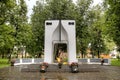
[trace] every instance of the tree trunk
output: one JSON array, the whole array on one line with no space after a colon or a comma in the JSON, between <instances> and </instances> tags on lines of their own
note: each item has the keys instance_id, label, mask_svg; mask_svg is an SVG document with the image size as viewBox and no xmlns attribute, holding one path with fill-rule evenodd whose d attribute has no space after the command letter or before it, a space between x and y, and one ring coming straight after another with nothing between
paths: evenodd
<instances>
[{"instance_id":1,"label":"tree trunk","mask_svg":"<svg viewBox=\"0 0 120 80\"><path fill-rule=\"evenodd\" d=\"M9 54L8 59L8 63L10 63L11 59L11 54Z\"/></svg>"},{"instance_id":2,"label":"tree trunk","mask_svg":"<svg viewBox=\"0 0 120 80\"><path fill-rule=\"evenodd\" d=\"M82 58L84 58L84 54L82 50L81 52Z\"/></svg>"},{"instance_id":3,"label":"tree trunk","mask_svg":"<svg viewBox=\"0 0 120 80\"><path fill-rule=\"evenodd\" d=\"M83 53L84 57L84 59L86 55L84 54Z\"/></svg>"},{"instance_id":4,"label":"tree trunk","mask_svg":"<svg viewBox=\"0 0 120 80\"><path fill-rule=\"evenodd\" d=\"M25 51L25 53L25 59L27 56Z\"/></svg>"},{"instance_id":5,"label":"tree trunk","mask_svg":"<svg viewBox=\"0 0 120 80\"><path fill-rule=\"evenodd\" d=\"M2 54L2 60L4 58L4 54Z\"/></svg>"},{"instance_id":6,"label":"tree trunk","mask_svg":"<svg viewBox=\"0 0 120 80\"><path fill-rule=\"evenodd\" d=\"M100 58L100 53L98 49L98 58Z\"/></svg>"},{"instance_id":7,"label":"tree trunk","mask_svg":"<svg viewBox=\"0 0 120 80\"><path fill-rule=\"evenodd\" d=\"M41 53L39 53L38 58L41 58Z\"/></svg>"},{"instance_id":8,"label":"tree trunk","mask_svg":"<svg viewBox=\"0 0 120 80\"><path fill-rule=\"evenodd\" d=\"M94 52L92 50L91 55L92 53L92 58L94 58Z\"/></svg>"},{"instance_id":9,"label":"tree trunk","mask_svg":"<svg viewBox=\"0 0 120 80\"><path fill-rule=\"evenodd\" d=\"M18 57L18 52L16 57L17 59Z\"/></svg>"},{"instance_id":10,"label":"tree trunk","mask_svg":"<svg viewBox=\"0 0 120 80\"><path fill-rule=\"evenodd\" d=\"M23 51L22 53L22 59L23 57Z\"/></svg>"},{"instance_id":11,"label":"tree trunk","mask_svg":"<svg viewBox=\"0 0 120 80\"><path fill-rule=\"evenodd\" d=\"M11 60L12 49L9 49L8 52L9 53L8 58L8 64Z\"/></svg>"}]
</instances>

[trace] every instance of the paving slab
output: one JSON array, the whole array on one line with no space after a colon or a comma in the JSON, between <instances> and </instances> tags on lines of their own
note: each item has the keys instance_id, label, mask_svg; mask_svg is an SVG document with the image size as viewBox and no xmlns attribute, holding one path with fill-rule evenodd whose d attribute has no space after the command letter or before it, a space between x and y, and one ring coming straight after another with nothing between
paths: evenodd
<instances>
[{"instance_id":1,"label":"paving slab","mask_svg":"<svg viewBox=\"0 0 120 80\"><path fill-rule=\"evenodd\" d=\"M66 65L61 68L63 69L59 69L58 70L57 65L50 65L48 71L45 73L40 73L39 70L33 71L20 71L24 68L26 68L30 67L32 69L38 69L39 67L34 68L35 66L39 66L38 65L34 65L30 66L26 65L16 66L12 67L8 67L0 69L0 80L120 80L120 67L113 66L109 66L103 65L104 66L99 65L87 64L83 64L79 65L79 72L77 73L72 73L69 71L69 67Z\"/></svg>"}]
</instances>

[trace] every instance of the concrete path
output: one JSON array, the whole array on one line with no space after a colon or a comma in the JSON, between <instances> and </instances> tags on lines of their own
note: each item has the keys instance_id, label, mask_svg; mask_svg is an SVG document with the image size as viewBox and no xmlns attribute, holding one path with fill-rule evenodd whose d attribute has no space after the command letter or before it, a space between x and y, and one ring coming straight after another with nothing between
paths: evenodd
<instances>
[{"instance_id":1,"label":"concrete path","mask_svg":"<svg viewBox=\"0 0 120 80\"><path fill-rule=\"evenodd\" d=\"M25 65L13 67L9 67L1 69L0 70L0 80L120 80L120 67L110 66L93 65L91 64L87 65L89 64L83 64L79 65L79 73L72 73L70 72L68 67L67 66L63 66L62 69L58 69L57 66L58 65L51 65L46 73L40 73L39 70L37 70L37 68L33 68L36 66L34 65L35 66L31 65L33 66L28 65L33 69L30 70L35 69L36 69L36 70L30 71L20 71L24 68L25 68L29 67Z\"/></svg>"}]
</instances>

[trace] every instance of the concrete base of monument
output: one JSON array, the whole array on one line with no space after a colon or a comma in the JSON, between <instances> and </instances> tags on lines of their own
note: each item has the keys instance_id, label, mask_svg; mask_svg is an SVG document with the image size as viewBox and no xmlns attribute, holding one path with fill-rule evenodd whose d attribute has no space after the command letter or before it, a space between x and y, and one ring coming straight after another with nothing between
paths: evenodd
<instances>
[{"instance_id":1,"label":"concrete base of monument","mask_svg":"<svg viewBox=\"0 0 120 80\"><path fill-rule=\"evenodd\" d=\"M36 64L40 64L44 62L44 58L24 58L22 59L16 59L14 66L15 64L15 66L20 65L25 65ZM97 58L96 60L95 58L89 59L85 58L87 59L79 59L81 58L77 59L78 60L78 64L99 64L97 65L101 64L100 60L102 59ZM107 65L111 65L111 59L104 59L104 63L102 64ZM53 63L50 64L55 64L56 66L57 62L57 61ZM68 64L68 62L63 62L63 64Z\"/></svg>"},{"instance_id":2,"label":"concrete base of monument","mask_svg":"<svg viewBox=\"0 0 120 80\"><path fill-rule=\"evenodd\" d=\"M93 64L95 65L91 64L93 65L89 64L78 64L78 71L81 72L99 72L100 69L98 68L102 65ZM65 64L60 67L62 68L59 68L58 64L49 64L48 68L47 68L46 72L58 72L56 71L65 72L71 72L71 69L68 64ZM21 72L39 72L40 70L40 64L31 64L27 65L20 65L15 67L19 67Z\"/></svg>"},{"instance_id":3,"label":"concrete base of monument","mask_svg":"<svg viewBox=\"0 0 120 80\"><path fill-rule=\"evenodd\" d=\"M100 59L78 59L78 64L77 62L78 66L76 67L77 66L70 68L70 63L66 62L62 62L62 64L60 67L57 62L55 63L48 64L48 66L46 70L45 68L45 72L54 72L58 71L65 72L93 72L91 71L95 72L100 70L99 67L100 65L101 67ZM18 67L20 71L25 72L36 72L41 71L41 66L40 66L43 62L44 64L44 59L42 58L43 59L39 58L34 58L36 59L32 58L27 59L29 58L25 59L16 59L15 64L14 63L15 67ZM110 65L110 61L111 63L110 59L104 59L105 61L103 65ZM78 71L73 71L76 70Z\"/></svg>"}]
</instances>

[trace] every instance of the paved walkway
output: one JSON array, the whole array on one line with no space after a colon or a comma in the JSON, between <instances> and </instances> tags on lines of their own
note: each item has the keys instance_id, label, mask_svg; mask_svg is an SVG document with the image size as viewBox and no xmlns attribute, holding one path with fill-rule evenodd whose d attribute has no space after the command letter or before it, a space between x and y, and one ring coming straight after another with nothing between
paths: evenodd
<instances>
[{"instance_id":1,"label":"paved walkway","mask_svg":"<svg viewBox=\"0 0 120 80\"><path fill-rule=\"evenodd\" d=\"M26 66L25 66L9 67L1 69L0 70L0 80L120 80L120 67L110 66L93 65L92 65L87 65L81 64L83 65L79 65L80 72L78 73L72 73L68 70L69 69L65 70L66 68L64 67L64 72L63 69L60 69L56 68L56 69L57 70L53 71L50 69L55 69L56 66L49 68L48 72L44 73L40 73L39 71L20 71L24 68L22 67L26 68Z\"/></svg>"}]
</instances>

